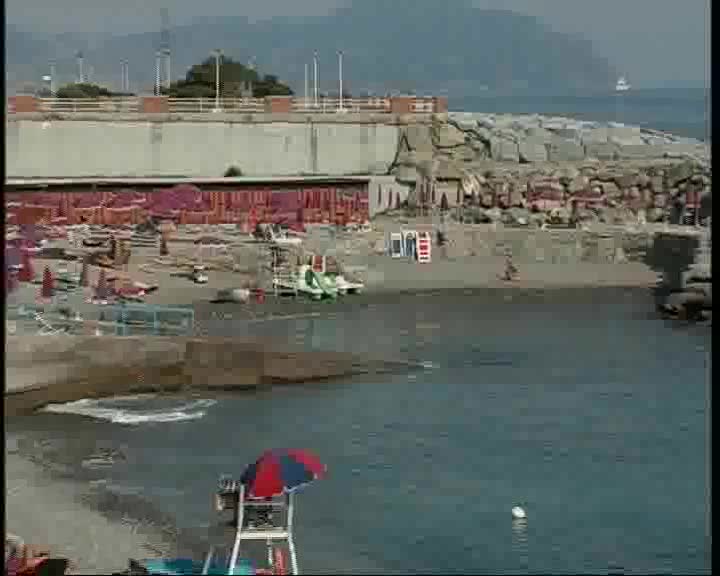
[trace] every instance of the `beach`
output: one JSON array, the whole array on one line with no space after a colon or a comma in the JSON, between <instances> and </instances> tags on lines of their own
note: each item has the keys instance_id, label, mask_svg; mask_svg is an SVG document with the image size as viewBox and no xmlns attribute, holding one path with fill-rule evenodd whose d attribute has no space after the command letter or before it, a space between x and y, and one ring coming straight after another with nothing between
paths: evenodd
<instances>
[{"instance_id":1,"label":"beach","mask_svg":"<svg viewBox=\"0 0 720 576\"><path fill-rule=\"evenodd\" d=\"M48 547L53 556L64 557L70 560L69 574L109 574L126 568L129 557L151 557L168 551L168 545L162 542L161 534L153 534L131 519L110 519L82 502L83 491L88 489L81 483L55 478L40 466L22 457L8 445L6 439L5 464L6 492L6 519L8 531L18 535L28 544Z\"/></svg>"}]
</instances>

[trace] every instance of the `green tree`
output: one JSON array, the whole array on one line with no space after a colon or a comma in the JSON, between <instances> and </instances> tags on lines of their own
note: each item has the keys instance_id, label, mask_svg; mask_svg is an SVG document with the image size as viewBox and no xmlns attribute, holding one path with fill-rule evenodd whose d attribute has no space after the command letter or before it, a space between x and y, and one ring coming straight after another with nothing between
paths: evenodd
<instances>
[{"instance_id":1,"label":"green tree","mask_svg":"<svg viewBox=\"0 0 720 576\"><path fill-rule=\"evenodd\" d=\"M237 97L241 96L246 86L251 85L253 90L253 96L259 98L269 95L293 95L292 89L278 80L277 76L271 75L260 76L255 70L247 67L225 56L220 56L220 73L221 97ZM215 96L216 82L216 66L215 57L209 57L202 62L191 67L184 79L172 84L168 89L164 89L163 93L171 97L182 98L210 98Z\"/></svg>"},{"instance_id":2,"label":"green tree","mask_svg":"<svg viewBox=\"0 0 720 576\"><path fill-rule=\"evenodd\" d=\"M94 99L102 97L110 97L114 95L106 88L94 84L84 83L74 83L65 85L58 89L56 95L57 98L79 99L83 98Z\"/></svg>"}]
</instances>

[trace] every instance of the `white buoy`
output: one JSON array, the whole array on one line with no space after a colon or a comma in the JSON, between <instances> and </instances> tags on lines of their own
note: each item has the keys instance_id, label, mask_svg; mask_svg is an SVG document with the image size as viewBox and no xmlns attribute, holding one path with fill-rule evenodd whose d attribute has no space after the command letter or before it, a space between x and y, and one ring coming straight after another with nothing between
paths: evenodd
<instances>
[{"instance_id":1,"label":"white buoy","mask_svg":"<svg viewBox=\"0 0 720 576\"><path fill-rule=\"evenodd\" d=\"M526 518L526 514L525 510L521 507L520 506L516 506L512 508L511 513L513 518L516 519L524 519Z\"/></svg>"}]
</instances>

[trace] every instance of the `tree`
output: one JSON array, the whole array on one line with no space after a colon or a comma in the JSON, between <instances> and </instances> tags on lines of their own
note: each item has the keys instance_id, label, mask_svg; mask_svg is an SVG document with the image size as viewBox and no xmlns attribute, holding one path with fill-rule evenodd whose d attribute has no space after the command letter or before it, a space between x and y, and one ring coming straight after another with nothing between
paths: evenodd
<instances>
[{"instance_id":1,"label":"tree","mask_svg":"<svg viewBox=\"0 0 720 576\"><path fill-rule=\"evenodd\" d=\"M56 93L56 98L79 99L83 98L94 99L104 97L110 97L114 95L108 89L98 85L86 83L74 83L60 87Z\"/></svg>"},{"instance_id":2,"label":"tree","mask_svg":"<svg viewBox=\"0 0 720 576\"><path fill-rule=\"evenodd\" d=\"M225 171L224 176L225 177L239 177L243 175L242 170L236 166L232 165Z\"/></svg>"},{"instance_id":3,"label":"tree","mask_svg":"<svg viewBox=\"0 0 720 576\"><path fill-rule=\"evenodd\" d=\"M243 94L247 86L252 86L253 96L259 98L269 95L293 95L292 89L278 80L277 76L271 75L260 76L255 70L247 67L225 56L220 56L220 72L221 96L228 97L238 97ZM187 73L185 79L176 82L162 92L170 97L181 98L215 98L216 86L216 64L215 57L209 57L199 64L193 65Z\"/></svg>"}]
</instances>

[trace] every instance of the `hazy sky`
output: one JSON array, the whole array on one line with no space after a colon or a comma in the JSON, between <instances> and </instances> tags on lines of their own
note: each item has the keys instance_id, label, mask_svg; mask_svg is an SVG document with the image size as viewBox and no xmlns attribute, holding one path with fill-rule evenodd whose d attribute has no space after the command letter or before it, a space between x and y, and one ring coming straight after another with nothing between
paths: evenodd
<instances>
[{"instance_id":1,"label":"hazy sky","mask_svg":"<svg viewBox=\"0 0 720 576\"><path fill-rule=\"evenodd\" d=\"M592 41L598 53L609 58L634 86L650 87L685 85L701 85L705 76L706 53L709 60L709 50L705 49L704 38L709 35L710 24L705 12L711 0L474 0L479 7L502 8L537 16L556 31L581 34ZM171 24L187 23L197 18L231 15L260 19L278 15L297 16L325 14L347 0L176 0L6 0L6 22L25 30L46 32L107 31L118 33L155 30L160 26L160 8L168 7Z\"/></svg>"}]
</instances>

